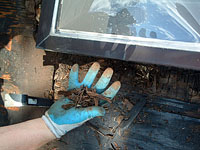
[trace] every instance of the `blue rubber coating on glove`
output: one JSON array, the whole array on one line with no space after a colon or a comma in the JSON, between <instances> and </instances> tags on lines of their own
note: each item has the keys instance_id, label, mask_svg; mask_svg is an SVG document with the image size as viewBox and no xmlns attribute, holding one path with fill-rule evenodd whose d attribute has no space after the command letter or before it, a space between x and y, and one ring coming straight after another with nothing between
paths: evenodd
<instances>
[{"instance_id":1,"label":"blue rubber coating on glove","mask_svg":"<svg viewBox=\"0 0 200 150\"><path fill-rule=\"evenodd\" d=\"M105 114L105 109L102 107L96 107L96 106L84 108L76 108L74 107L67 110L66 110L61 106L68 104L73 103L72 101L66 98L56 101L47 112L51 120L55 123L59 125L72 124L82 123L83 122L93 118L97 116L104 116ZM91 88L93 82L100 68L100 66L98 63L94 63L90 68L85 77L82 83L79 83L78 76L79 72L79 68L78 64L73 65L73 66L70 72L69 79L69 85L67 90L71 90L74 89L79 88L83 85L89 87L87 88ZM102 95L111 99L116 95L119 90L120 86L120 82L116 82L111 85L106 91L104 91L107 86L109 83L112 76L113 71L111 68L107 68L97 83L94 88L96 89L99 94L102 93ZM102 100L102 104L103 103L107 102ZM101 106L101 101L100 104Z\"/></svg>"},{"instance_id":2,"label":"blue rubber coating on glove","mask_svg":"<svg viewBox=\"0 0 200 150\"><path fill-rule=\"evenodd\" d=\"M93 83L96 76L100 68L100 65L98 63L94 63L90 68L85 77L83 81L81 82L83 83L79 83L78 78L79 71L79 67L78 64L73 65L73 66L70 72L69 81L69 86L67 90L71 90L76 88L80 88L83 84L84 87L88 86L86 87L91 88L92 84Z\"/></svg>"},{"instance_id":3,"label":"blue rubber coating on glove","mask_svg":"<svg viewBox=\"0 0 200 150\"><path fill-rule=\"evenodd\" d=\"M77 64L73 65L73 66L70 72L69 79L69 85L68 90L71 90L76 88L80 88L81 85L78 81L79 68L78 64Z\"/></svg>"},{"instance_id":4,"label":"blue rubber coating on glove","mask_svg":"<svg viewBox=\"0 0 200 150\"><path fill-rule=\"evenodd\" d=\"M121 87L120 82L116 81L118 82L114 82L106 91L102 93L102 95L111 99L113 99L115 95L116 95L120 88ZM116 86L117 85L119 86Z\"/></svg>"},{"instance_id":5,"label":"blue rubber coating on glove","mask_svg":"<svg viewBox=\"0 0 200 150\"><path fill-rule=\"evenodd\" d=\"M51 108L48 112L48 114L52 121L59 125L69 124L73 124L80 123L86 120L91 119L97 116L103 116L105 115L105 111L104 108L100 107L92 106L94 107L80 108L76 108L74 107L70 109L66 110L62 108L62 105L68 104L72 101L71 100L65 99L61 100L60 100L53 104Z\"/></svg>"},{"instance_id":6,"label":"blue rubber coating on glove","mask_svg":"<svg viewBox=\"0 0 200 150\"><path fill-rule=\"evenodd\" d=\"M86 87L87 86L89 88L91 88L92 84L93 83L96 76L100 68L100 65L98 63L94 63L90 68L85 77L82 83L80 83Z\"/></svg>"},{"instance_id":7,"label":"blue rubber coating on glove","mask_svg":"<svg viewBox=\"0 0 200 150\"><path fill-rule=\"evenodd\" d=\"M109 68L105 70L103 74L94 87L95 88L97 93L100 94L103 92L109 83L111 79L113 72L114 71L110 68Z\"/></svg>"}]
</instances>

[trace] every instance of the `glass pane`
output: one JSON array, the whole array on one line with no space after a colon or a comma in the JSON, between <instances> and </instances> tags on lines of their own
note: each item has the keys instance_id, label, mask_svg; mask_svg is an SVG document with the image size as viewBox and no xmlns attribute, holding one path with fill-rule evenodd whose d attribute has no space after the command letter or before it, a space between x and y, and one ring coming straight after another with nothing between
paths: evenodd
<instances>
[{"instance_id":1,"label":"glass pane","mask_svg":"<svg viewBox=\"0 0 200 150\"><path fill-rule=\"evenodd\" d=\"M121 35L139 37L151 38L174 41L195 42L199 43L200 37L200 0L63 0L61 10L61 14L59 18L58 29L91 32L107 34Z\"/></svg>"}]
</instances>

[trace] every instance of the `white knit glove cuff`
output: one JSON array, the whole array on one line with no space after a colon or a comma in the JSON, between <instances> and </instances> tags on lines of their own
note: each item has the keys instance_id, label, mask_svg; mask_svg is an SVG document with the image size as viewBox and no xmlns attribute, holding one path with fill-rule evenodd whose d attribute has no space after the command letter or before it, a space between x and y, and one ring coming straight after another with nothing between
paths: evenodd
<instances>
[{"instance_id":1,"label":"white knit glove cuff","mask_svg":"<svg viewBox=\"0 0 200 150\"><path fill-rule=\"evenodd\" d=\"M80 123L74 124L69 124L59 125L53 122L49 116L47 112L46 111L45 115L42 116L42 118L50 130L56 137L57 138L59 138L71 130L82 125L85 121Z\"/></svg>"}]
</instances>

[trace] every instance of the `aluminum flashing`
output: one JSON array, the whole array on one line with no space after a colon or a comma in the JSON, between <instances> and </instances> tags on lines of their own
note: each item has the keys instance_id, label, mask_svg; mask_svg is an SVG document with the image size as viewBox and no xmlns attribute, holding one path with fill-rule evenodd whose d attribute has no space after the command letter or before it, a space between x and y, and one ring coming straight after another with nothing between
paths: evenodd
<instances>
[{"instance_id":1,"label":"aluminum flashing","mask_svg":"<svg viewBox=\"0 0 200 150\"><path fill-rule=\"evenodd\" d=\"M186 2L185 0L169 2L163 0L159 2L152 0L140 1L142 2L128 0L123 2L110 0L111 1L97 0L91 1L87 0L81 1L64 0L66 1L56 0L50 0L52 1L43 0L41 17L37 42L37 47L38 47L59 52L80 54L110 58L147 63L159 64L194 69L200 69L199 57L200 55L199 17L198 13L200 6L200 2L194 0L190 2Z\"/></svg>"}]
</instances>

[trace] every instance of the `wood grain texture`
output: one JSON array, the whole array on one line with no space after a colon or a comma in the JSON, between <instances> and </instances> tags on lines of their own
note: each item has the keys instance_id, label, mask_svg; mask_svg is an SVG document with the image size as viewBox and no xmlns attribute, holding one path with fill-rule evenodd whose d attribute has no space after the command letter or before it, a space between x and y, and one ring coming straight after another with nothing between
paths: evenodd
<instances>
[{"instance_id":1,"label":"wood grain texture","mask_svg":"<svg viewBox=\"0 0 200 150\"><path fill-rule=\"evenodd\" d=\"M8 93L26 93L32 96L43 97L47 97L52 85L52 67L43 67L43 56L46 53L42 50L36 49L35 46L34 33L36 29L35 27L36 23L35 16L35 7L36 3L35 0L1 0L0 3L0 78L4 80L4 91Z\"/></svg>"},{"instance_id":2,"label":"wood grain texture","mask_svg":"<svg viewBox=\"0 0 200 150\"><path fill-rule=\"evenodd\" d=\"M34 27L34 13L29 11L35 8L34 7L34 5L32 6L33 8L31 9L29 5L25 6L26 3L32 0L26 0L28 1L22 0L1 0L0 3L0 48L5 48L3 47L7 46L9 51L11 49L8 45L10 41L14 36L22 34L28 35L32 35ZM34 2L34 0L31 1Z\"/></svg>"}]
</instances>

